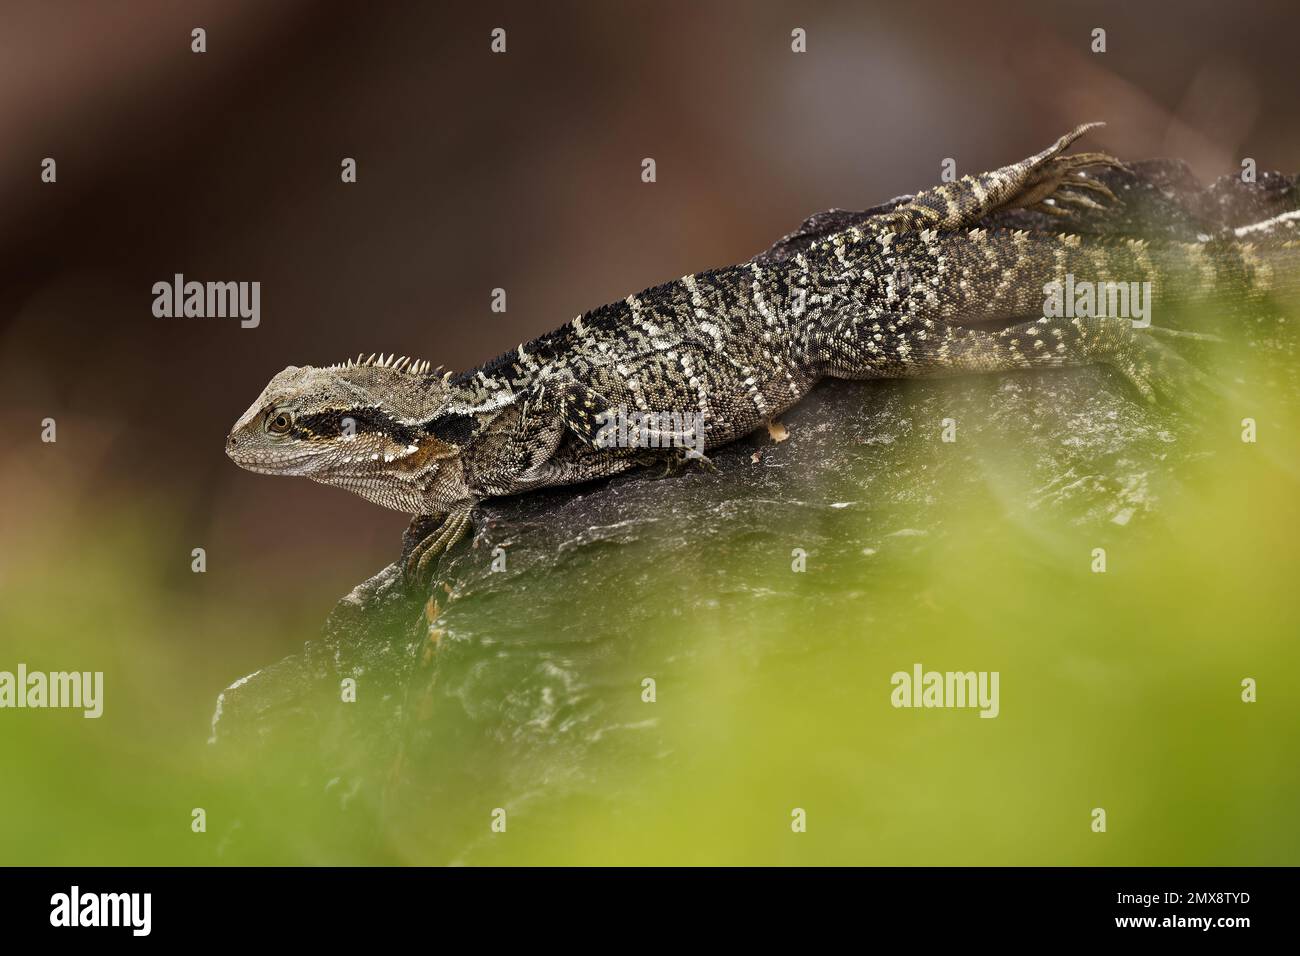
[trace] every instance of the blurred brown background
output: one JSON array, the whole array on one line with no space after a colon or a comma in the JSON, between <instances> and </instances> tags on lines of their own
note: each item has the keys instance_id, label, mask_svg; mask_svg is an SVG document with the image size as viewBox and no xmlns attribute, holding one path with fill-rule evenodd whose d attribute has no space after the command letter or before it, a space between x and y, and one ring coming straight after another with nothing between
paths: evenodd
<instances>
[{"instance_id":1,"label":"blurred brown background","mask_svg":"<svg viewBox=\"0 0 1300 956\"><path fill-rule=\"evenodd\" d=\"M224 433L273 373L290 364L323 364L370 351L396 351L462 369L600 304L682 274L745 259L821 208L867 206L936 181L945 156L964 174L1021 159L1078 122L1103 118L1111 125L1091 141L1124 157L1183 156L1203 179L1237 170L1244 155L1266 168L1300 169L1295 48L1300 10L1294 2L1252 4L619 2L510 3L92 2L6 3L0 22L0 408L8 440L0 444L0 532L10 541L58 527L74 571L76 535L60 521L160 503L172 520L176 550L158 556L157 572L180 589L202 586L223 600L261 605L311 585L323 616L330 600L393 558L405 519L333 488L243 473L223 456ZM150 286L179 272L189 279L262 282L261 327L244 331L234 319L155 319ZM201 585L188 572L189 548L207 547L210 573ZM40 420L58 420L58 445L39 443ZM356 157L360 182L340 183L340 160ZM491 54L488 33L507 28L508 53ZM205 27L209 52L190 52L190 30ZM40 161L57 159L58 184L40 182ZM658 183L640 182L641 158L657 160ZM490 312L490 291L507 289L509 312ZM808 53L790 52L792 28L807 30ZM1093 27L1107 30L1107 53L1089 52ZM0 568L24 558L8 547Z\"/></svg>"}]
</instances>

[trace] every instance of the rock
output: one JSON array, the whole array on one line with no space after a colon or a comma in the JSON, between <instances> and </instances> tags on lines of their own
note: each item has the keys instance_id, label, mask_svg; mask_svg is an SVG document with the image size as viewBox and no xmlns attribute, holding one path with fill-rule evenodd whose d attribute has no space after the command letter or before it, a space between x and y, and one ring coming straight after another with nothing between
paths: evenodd
<instances>
[{"instance_id":1,"label":"rock","mask_svg":"<svg viewBox=\"0 0 1300 956\"><path fill-rule=\"evenodd\" d=\"M372 840L377 821L437 819L420 832L420 859L478 860L488 851L458 824L492 809L466 797L486 793L492 806L545 807L555 800L596 800L613 805L635 790L635 776L671 757L671 745L643 704L647 676L681 673L719 653L742 675L752 658L783 652L771 616L799 605L816 621L852 614L880 625L874 595L906 584L909 561L942 553L953 522L972 514L1049 515L1054 526L1086 529L1090 535L1151 533L1190 460L1204 452L1187 439L1196 419L1174 407L1146 405L1109 369L1096 368L911 382L827 382L781 420L787 433L778 443L765 430L711 454L717 472L694 470L667 478L644 470L603 482L486 502L478 513L472 539L442 559L432 595L406 593L396 563L348 593L303 652L238 681L222 695L212 729L217 752L273 775L273 786L292 787L332 823L318 838L339 851ZM1161 166L1141 180L1154 205L1176 204L1176 230L1200 230L1210 211L1222 221L1224 187L1194 192L1176 166ZM700 640L714 618L724 618L728 634L759 634L752 643ZM1278 322L1261 320L1241 346L1269 341ZM831 577L791 572L801 553L810 567L840 569ZM357 703L340 703L343 679L357 681ZM245 827L239 839L256 841L256 827ZM1287 190L1272 180L1270 196Z\"/></svg>"}]
</instances>

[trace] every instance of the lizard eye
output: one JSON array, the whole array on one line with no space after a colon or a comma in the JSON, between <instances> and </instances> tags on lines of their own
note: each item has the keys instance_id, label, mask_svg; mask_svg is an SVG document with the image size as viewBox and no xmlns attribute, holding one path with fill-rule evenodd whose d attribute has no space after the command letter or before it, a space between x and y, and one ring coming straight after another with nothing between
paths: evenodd
<instances>
[{"instance_id":1,"label":"lizard eye","mask_svg":"<svg viewBox=\"0 0 1300 956\"><path fill-rule=\"evenodd\" d=\"M284 434L288 432L292 426L293 421L291 413L285 410L281 410L268 420L266 427L268 431L277 434Z\"/></svg>"}]
</instances>

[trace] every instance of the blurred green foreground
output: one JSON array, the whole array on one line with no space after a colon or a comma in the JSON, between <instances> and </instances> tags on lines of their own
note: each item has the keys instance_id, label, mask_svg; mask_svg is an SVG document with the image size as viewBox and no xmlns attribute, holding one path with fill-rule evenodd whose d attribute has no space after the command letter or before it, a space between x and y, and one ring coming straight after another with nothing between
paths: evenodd
<instances>
[{"instance_id":1,"label":"blurred green foreground","mask_svg":"<svg viewBox=\"0 0 1300 956\"><path fill-rule=\"evenodd\" d=\"M305 787L289 754L207 745L214 696L242 673L222 656L223 641L279 647L313 638L335 594L273 607L221 605L156 573L175 502L118 500L78 527L79 553L55 552L42 530L64 520L47 500L26 503L38 516L10 541L0 593L0 668L104 670L106 711L99 721L68 711L0 710L0 864L1295 864L1300 861L1300 658L1297 613L1300 435L1291 342L1264 350L1237 343L1214 355L1215 375L1228 386L1193 425L1153 431L1149 443L1108 461L1121 506L1106 511L1051 503L1062 488L1036 485L1032 421L943 443L924 424L854 450L864 464L888 454L890 471L863 487L842 476L808 475L809 498L844 499L828 510L774 509L761 538L762 504L728 531L677 546L647 574L643 547L608 549L597 556L603 589L555 595L547 626L493 641L479 631L442 679L445 696L424 729L438 757L415 788L347 777ZM1000 672L1000 713L892 708L890 676L920 663L925 669ZM1008 384L990 379L861 386L864 408L878 395L941 394L965 423L998 400ZM791 571L792 555L810 521L844 547L809 551L804 573ZM611 634L566 631L564 608L582 605L584 621L609 621ZM652 622L618 635L623 608L650 601ZM512 590L492 605L503 622L530 594ZM746 585L718 592L709 583L720 569ZM1258 441L1241 441L1244 417L1256 419ZM1243 679L1257 681L1258 702L1242 702ZM1093 573L1093 548L1106 549L1107 572ZM192 809L206 811L206 833L191 831ZM1078 423L1080 445L1106 420ZM359 722L369 714L364 682L354 710ZM1092 831L1094 807L1106 810L1106 833ZM965 484L949 497L944 475L959 472ZM806 833L791 830L794 808L806 811ZM492 832L495 809L506 810L506 832ZM644 677L656 682L655 702L642 701ZM960 450L961 469L940 464Z\"/></svg>"}]
</instances>

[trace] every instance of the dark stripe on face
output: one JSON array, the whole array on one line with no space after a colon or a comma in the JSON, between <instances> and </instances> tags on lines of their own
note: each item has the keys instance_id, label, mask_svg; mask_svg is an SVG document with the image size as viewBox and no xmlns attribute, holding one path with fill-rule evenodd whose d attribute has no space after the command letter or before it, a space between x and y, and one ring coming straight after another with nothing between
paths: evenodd
<instances>
[{"instance_id":1,"label":"dark stripe on face","mask_svg":"<svg viewBox=\"0 0 1300 956\"><path fill-rule=\"evenodd\" d=\"M327 439L340 437L344 432L344 422L349 419L353 422L352 434L384 434L397 443L407 445L415 443L421 433L417 427L399 423L380 410L372 408L362 408L345 411L330 411L305 415L296 420L291 432L298 439Z\"/></svg>"},{"instance_id":2,"label":"dark stripe on face","mask_svg":"<svg viewBox=\"0 0 1300 956\"><path fill-rule=\"evenodd\" d=\"M425 426L426 431L445 443L463 446L467 444L473 435L476 421L473 415L462 413L446 413L431 419Z\"/></svg>"}]
</instances>

